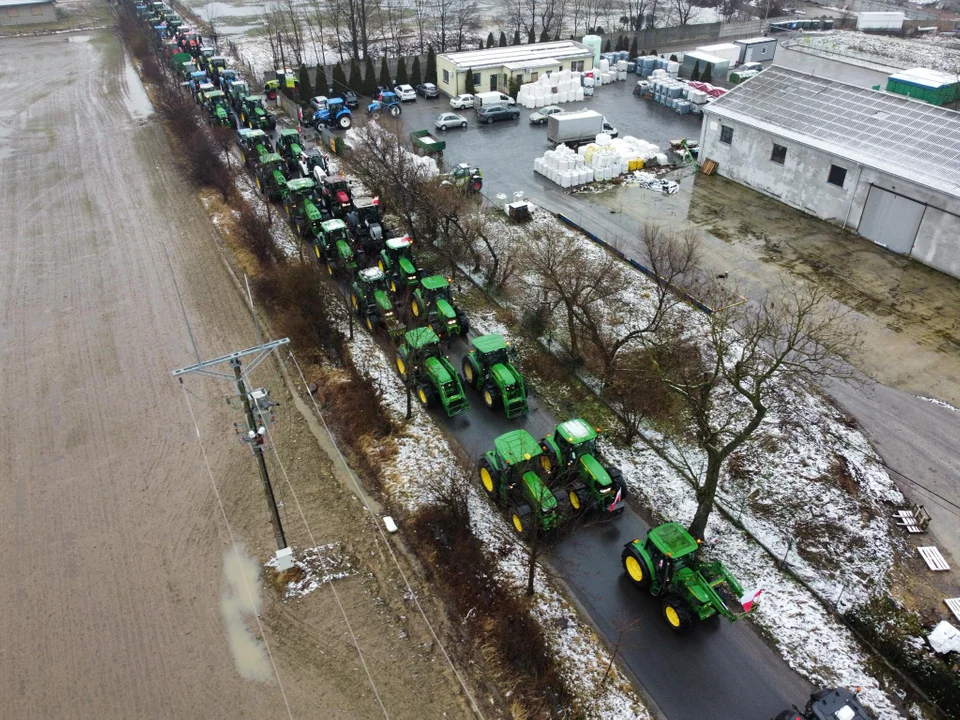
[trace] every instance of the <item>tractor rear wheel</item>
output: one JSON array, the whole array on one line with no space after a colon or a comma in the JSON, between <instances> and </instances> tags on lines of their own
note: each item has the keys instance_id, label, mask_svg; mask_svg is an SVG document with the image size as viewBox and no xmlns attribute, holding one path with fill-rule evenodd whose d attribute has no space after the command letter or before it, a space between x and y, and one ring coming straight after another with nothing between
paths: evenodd
<instances>
[{"instance_id":1,"label":"tractor rear wheel","mask_svg":"<svg viewBox=\"0 0 960 720\"><path fill-rule=\"evenodd\" d=\"M482 486L487 495L496 500L496 475L494 469L486 459L481 459L479 469L479 475Z\"/></svg>"},{"instance_id":2,"label":"tractor rear wheel","mask_svg":"<svg viewBox=\"0 0 960 720\"><path fill-rule=\"evenodd\" d=\"M663 615L670 629L679 634L685 633L689 628L692 623L692 613L684 601L677 595L673 593L669 593L662 601L662 607Z\"/></svg>"},{"instance_id":3,"label":"tractor rear wheel","mask_svg":"<svg viewBox=\"0 0 960 720\"><path fill-rule=\"evenodd\" d=\"M645 564L643 560L638 554L628 547L622 553L622 563L627 574L634 585L644 590L649 589L651 580L649 569Z\"/></svg>"}]
</instances>

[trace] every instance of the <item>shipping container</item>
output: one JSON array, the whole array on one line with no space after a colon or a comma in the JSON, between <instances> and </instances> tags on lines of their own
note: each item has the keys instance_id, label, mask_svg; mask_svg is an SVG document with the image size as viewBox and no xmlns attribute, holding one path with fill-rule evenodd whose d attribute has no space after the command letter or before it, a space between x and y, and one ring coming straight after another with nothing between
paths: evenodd
<instances>
[{"instance_id":1,"label":"shipping container","mask_svg":"<svg viewBox=\"0 0 960 720\"><path fill-rule=\"evenodd\" d=\"M901 12L860 12L857 18L857 30L901 30L905 17L905 13Z\"/></svg>"},{"instance_id":2,"label":"shipping container","mask_svg":"<svg viewBox=\"0 0 960 720\"><path fill-rule=\"evenodd\" d=\"M893 93L921 100L937 106L945 106L960 100L960 78L952 74L925 68L913 68L889 76L886 87L887 92Z\"/></svg>"}]
</instances>

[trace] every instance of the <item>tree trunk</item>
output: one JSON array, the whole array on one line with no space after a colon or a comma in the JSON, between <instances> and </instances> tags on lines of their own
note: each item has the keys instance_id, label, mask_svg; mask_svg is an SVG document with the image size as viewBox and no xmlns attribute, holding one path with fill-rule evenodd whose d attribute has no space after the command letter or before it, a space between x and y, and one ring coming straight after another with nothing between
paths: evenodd
<instances>
[{"instance_id":1,"label":"tree trunk","mask_svg":"<svg viewBox=\"0 0 960 720\"><path fill-rule=\"evenodd\" d=\"M526 594L529 598L534 595L534 583L535 579L537 556L538 558L540 528L535 517L534 517L534 523L531 544L529 550L530 554Z\"/></svg>"},{"instance_id":2,"label":"tree trunk","mask_svg":"<svg viewBox=\"0 0 960 720\"><path fill-rule=\"evenodd\" d=\"M719 482L721 469L724 458L718 452L707 451L707 467L704 482L697 491L697 497L698 505L696 513L692 522L688 529L691 535L696 539L703 539L708 519L712 511Z\"/></svg>"},{"instance_id":3,"label":"tree trunk","mask_svg":"<svg viewBox=\"0 0 960 720\"><path fill-rule=\"evenodd\" d=\"M572 360L577 361L580 359L579 347L575 324L575 318L573 305L565 301L569 339L569 347Z\"/></svg>"}]
</instances>

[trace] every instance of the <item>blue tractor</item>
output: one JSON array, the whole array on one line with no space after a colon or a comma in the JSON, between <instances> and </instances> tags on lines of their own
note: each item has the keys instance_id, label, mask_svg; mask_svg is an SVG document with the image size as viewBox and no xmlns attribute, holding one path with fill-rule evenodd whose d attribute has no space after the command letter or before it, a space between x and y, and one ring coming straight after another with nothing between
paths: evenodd
<instances>
[{"instance_id":1,"label":"blue tractor","mask_svg":"<svg viewBox=\"0 0 960 720\"><path fill-rule=\"evenodd\" d=\"M368 114L373 114L383 112L388 112L392 117L397 117L401 114L402 110L399 98L393 91L382 91L379 96L378 99L368 105L367 110Z\"/></svg>"},{"instance_id":2,"label":"blue tractor","mask_svg":"<svg viewBox=\"0 0 960 720\"><path fill-rule=\"evenodd\" d=\"M325 100L325 101L314 114L311 123L319 132L321 126L325 126L335 128L348 129L352 124L352 115L342 98L332 97Z\"/></svg>"}]
</instances>

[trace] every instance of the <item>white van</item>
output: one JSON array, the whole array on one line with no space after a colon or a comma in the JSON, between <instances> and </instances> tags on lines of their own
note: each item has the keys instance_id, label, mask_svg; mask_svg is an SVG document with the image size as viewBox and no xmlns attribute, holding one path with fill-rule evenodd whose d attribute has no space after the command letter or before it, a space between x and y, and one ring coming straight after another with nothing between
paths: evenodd
<instances>
[{"instance_id":1,"label":"white van","mask_svg":"<svg viewBox=\"0 0 960 720\"><path fill-rule=\"evenodd\" d=\"M477 93L474 96L474 107L477 109L485 105L496 104L501 104L510 106L515 105L516 101L512 98L505 94L497 91Z\"/></svg>"}]
</instances>

